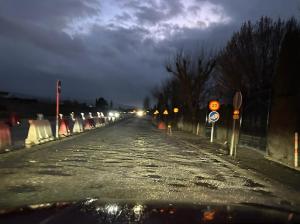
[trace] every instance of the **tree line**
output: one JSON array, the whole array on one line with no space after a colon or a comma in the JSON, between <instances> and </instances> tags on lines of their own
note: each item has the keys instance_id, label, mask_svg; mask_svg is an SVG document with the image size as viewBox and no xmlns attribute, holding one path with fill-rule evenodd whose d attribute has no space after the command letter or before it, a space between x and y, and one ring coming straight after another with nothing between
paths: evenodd
<instances>
[{"instance_id":1,"label":"tree line","mask_svg":"<svg viewBox=\"0 0 300 224\"><path fill-rule=\"evenodd\" d=\"M285 42L287 37L292 34L296 34L296 39L300 42L300 24L294 17L287 20L278 19L276 20L267 17L263 17L255 22L247 21L232 36L223 48L217 52L202 47L199 51L197 56L188 53L183 50L177 51L165 65L165 69L172 76L165 80L160 87L156 87L152 92L155 102L154 109L161 111L165 109L171 109L175 107L179 107L181 112L181 117L185 120L194 123L198 121L200 111L207 107L209 100L213 99L217 99L223 104L231 104L232 98L236 91L241 91L245 100L243 105L245 114L249 114L249 119L255 118L259 118L260 114L264 114L263 119L267 120L267 115L274 90L274 80L278 70L278 67L285 57L280 57L281 52L285 52ZM258 110L257 105L264 105ZM299 63L298 74L300 74L300 65ZM296 76L294 80L298 80Z\"/></svg>"}]
</instances>

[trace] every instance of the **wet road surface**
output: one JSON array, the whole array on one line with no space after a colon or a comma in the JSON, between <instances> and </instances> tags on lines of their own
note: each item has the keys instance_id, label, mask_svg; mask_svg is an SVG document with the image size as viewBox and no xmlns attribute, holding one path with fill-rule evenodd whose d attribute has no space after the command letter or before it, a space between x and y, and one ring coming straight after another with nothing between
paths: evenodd
<instances>
[{"instance_id":1,"label":"wet road surface","mask_svg":"<svg viewBox=\"0 0 300 224\"><path fill-rule=\"evenodd\" d=\"M113 199L142 201L149 200L184 201L219 203L257 203L278 206L291 206L299 210L300 200L300 193L289 188L278 182L271 181L266 177L238 167L205 150L211 146L209 144L195 145L167 135L154 127L148 119L131 118L109 126L97 129L76 137L59 142L54 142L29 149L24 149L0 155L0 208L57 201L81 200L80 199L95 197L105 200Z\"/></svg>"}]
</instances>

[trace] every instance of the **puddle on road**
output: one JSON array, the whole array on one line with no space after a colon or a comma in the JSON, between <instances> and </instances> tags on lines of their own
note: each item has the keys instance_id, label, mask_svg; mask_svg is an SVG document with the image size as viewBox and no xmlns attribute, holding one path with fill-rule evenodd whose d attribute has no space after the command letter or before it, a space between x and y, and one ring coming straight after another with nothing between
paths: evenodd
<instances>
[{"instance_id":1,"label":"puddle on road","mask_svg":"<svg viewBox=\"0 0 300 224\"><path fill-rule=\"evenodd\" d=\"M16 193L29 193L39 191L42 189L39 187L26 184L24 184L20 185L12 186L8 187L8 191Z\"/></svg>"}]
</instances>

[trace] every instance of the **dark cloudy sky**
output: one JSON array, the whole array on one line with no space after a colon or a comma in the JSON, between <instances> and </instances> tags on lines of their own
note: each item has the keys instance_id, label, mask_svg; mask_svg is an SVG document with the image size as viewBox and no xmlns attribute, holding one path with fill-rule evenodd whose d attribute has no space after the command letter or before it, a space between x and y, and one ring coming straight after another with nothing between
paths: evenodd
<instances>
[{"instance_id":1,"label":"dark cloudy sky","mask_svg":"<svg viewBox=\"0 0 300 224\"><path fill-rule=\"evenodd\" d=\"M279 17L286 18L293 16L300 18L300 0L148 0L0 0L0 90L12 91L20 93L45 97L54 97L55 91L55 80L60 78L63 82L62 94L64 98L90 100L98 96L103 96L116 102L127 104L140 105L143 99L155 85L159 84L167 76L163 66L167 58L178 49L195 50L204 44L208 46L221 47L244 20L255 20L263 15L275 18Z\"/></svg>"}]
</instances>

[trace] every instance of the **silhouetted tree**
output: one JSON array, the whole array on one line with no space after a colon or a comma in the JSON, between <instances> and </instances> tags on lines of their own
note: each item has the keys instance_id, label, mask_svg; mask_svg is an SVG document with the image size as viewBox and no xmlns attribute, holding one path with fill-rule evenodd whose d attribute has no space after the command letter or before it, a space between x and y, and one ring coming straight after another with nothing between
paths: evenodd
<instances>
[{"instance_id":1,"label":"silhouetted tree","mask_svg":"<svg viewBox=\"0 0 300 224\"><path fill-rule=\"evenodd\" d=\"M263 17L255 24L249 21L243 24L239 31L235 33L220 54L218 58L218 66L217 66L221 73L219 80L219 86L231 94L236 90L241 90L243 94L252 95L264 89L270 89L278 60L281 43L285 33L287 23L286 23L280 19L274 21L267 17ZM289 23L294 23L293 19L288 22Z\"/></svg>"},{"instance_id":2,"label":"silhouetted tree","mask_svg":"<svg viewBox=\"0 0 300 224\"><path fill-rule=\"evenodd\" d=\"M144 110L149 110L150 108L150 99L148 96L144 98L143 105Z\"/></svg>"},{"instance_id":3,"label":"silhouetted tree","mask_svg":"<svg viewBox=\"0 0 300 224\"><path fill-rule=\"evenodd\" d=\"M103 97L99 97L101 98L96 99L96 102L95 106L101 110L103 110L107 109L108 103Z\"/></svg>"}]
</instances>

